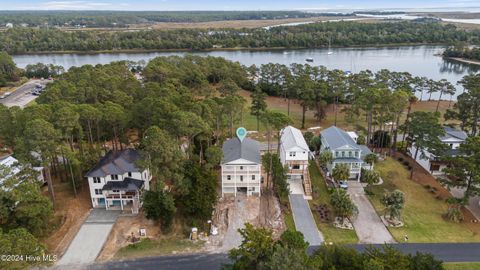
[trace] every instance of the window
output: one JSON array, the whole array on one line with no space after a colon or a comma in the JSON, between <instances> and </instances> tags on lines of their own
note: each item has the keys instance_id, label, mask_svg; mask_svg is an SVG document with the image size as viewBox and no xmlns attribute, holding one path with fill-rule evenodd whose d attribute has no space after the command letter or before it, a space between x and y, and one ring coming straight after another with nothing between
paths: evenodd
<instances>
[{"instance_id":1,"label":"window","mask_svg":"<svg viewBox=\"0 0 480 270\"><path fill-rule=\"evenodd\" d=\"M112 190L112 192L117 193L121 192L119 191L121 190Z\"/></svg>"},{"instance_id":2,"label":"window","mask_svg":"<svg viewBox=\"0 0 480 270\"><path fill-rule=\"evenodd\" d=\"M129 176L127 177L132 177L132 173L130 172L129 171L127 175Z\"/></svg>"},{"instance_id":3,"label":"window","mask_svg":"<svg viewBox=\"0 0 480 270\"><path fill-rule=\"evenodd\" d=\"M243 181L243 176L240 176L240 181L244 182Z\"/></svg>"},{"instance_id":4,"label":"window","mask_svg":"<svg viewBox=\"0 0 480 270\"><path fill-rule=\"evenodd\" d=\"M243 166L240 166L240 170L243 170Z\"/></svg>"},{"instance_id":5,"label":"window","mask_svg":"<svg viewBox=\"0 0 480 270\"><path fill-rule=\"evenodd\" d=\"M353 155L352 151L349 151L348 154L349 157L352 157Z\"/></svg>"},{"instance_id":6,"label":"window","mask_svg":"<svg viewBox=\"0 0 480 270\"><path fill-rule=\"evenodd\" d=\"M93 177L93 183L97 183L95 184L101 183L101 181L100 177Z\"/></svg>"},{"instance_id":7,"label":"window","mask_svg":"<svg viewBox=\"0 0 480 270\"><path fill-rule=\"evenodd\" d=\"M227 180L231 180L231 175L227 175Z\"/></svg>"},{"instance_id":8,"label":"window","mask_svg":"<svg viewBox=\"0 0 480 270\"><path fill-rule=\"evenodd\" d=\"M252 175L252 181L256 180L255 179L255 175Z\"/></svg>"},{"instance_id":9,"label":"window","mask_svg":"<svg viewBox=\"0 0 480 270\"><path fill-rule=\"evenodd\" d=\"M439 171L440 169L440 165L438 164L431 164L430 167L430 171Z\"/></svg>"},{"instance_id":10,"label":"window","mask_svg":"<svg viewBox=\"0 0 480 270\"><path fill-rule=\"evenodd\" d=\"M102 189L95 189L95 194L98 195L102 195Z\"/></svg>"},{"instance_id":11,"label":"window","mask_svg":"<svg viewBox=\"0 0 480 270\"><path fill-rule=\"evenodd\" d=\"M338 151L335 152L335 156L336 158L340 157L340 152Z\"/></svg>"},{"instance_id":12,"label":"window","mask_svg":"<svg viewBox=\"0 0 480 270\"><path fill-rule=\"evenodd\" d=\"M345 157L345 151L342 151L341 154L342 157Z\"/></svg>"},{"instance_id":13,"label":"window","mask_svg":"<svg viewBox=\"0 0 480 270\"><path fill-rule=\"evenodd\" d=\"M297 170L300 169L300 165L293 165L292 168L293 169Z\"/></svg>"},{"instance_id":14,"label":"window","mask_svg":"<svg viewBox=\"0 0 480 270\"><path fill-rule=\"evenodd\" d=\"M358 158L359 156L359 152L357 150L355 153L355 157Z\"/></svg>"},{"instance_id":15,"label":"window","mask_svg":"<svg viewBox=\"0 0 480 270\"><path fill-rule=\"evenodd\" d=\"M453 148L453 144L454 143L450 144L450 148L454 149Z\"/></svg>"},{"instance_id":16,"label":"window","mask_svg":"<svg viewBox=\"0 0 480 270\"><path fill-rule=\"evenodd\" d=\"M289 152L289 156L291 157L295 157L296 156L296 152Z\"/></svg>"},{"instance_id":17,"label":"window","mask_svg":"<svg viewBox=\"0 0 480 270\"><path fill-rule=\"evenodd\" d=\"M116 175L112 174L111 177L112 180L118 180L118 175Z\"/></svg>"}]
</instances>

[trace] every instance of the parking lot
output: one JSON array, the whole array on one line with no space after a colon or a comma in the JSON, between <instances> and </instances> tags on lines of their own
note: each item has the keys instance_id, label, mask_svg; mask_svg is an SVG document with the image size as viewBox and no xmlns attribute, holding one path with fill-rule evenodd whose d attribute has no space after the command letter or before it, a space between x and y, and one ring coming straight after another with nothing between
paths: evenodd
<instances>
[{"instance_id":1,"label":"parking lot","mask_svg":"<svg viewBox=\"0 0 480 270\"><path fill-rule=\"evenodd\" d=\"M35 91L37 83L45 87L45 85L53 81L50 80L32 80L19 87L14 91L10 93L11 94L0 99L0 103L8 107L18 106L22 108L39 96L31 94Z\"/></svg>"}]
</instances>

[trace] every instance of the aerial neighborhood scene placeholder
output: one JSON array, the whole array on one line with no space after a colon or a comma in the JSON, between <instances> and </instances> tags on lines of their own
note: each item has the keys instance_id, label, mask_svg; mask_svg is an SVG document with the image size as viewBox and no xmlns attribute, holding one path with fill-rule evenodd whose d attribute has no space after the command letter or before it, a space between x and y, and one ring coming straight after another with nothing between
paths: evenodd
<instances>
[{"instance_id":1,"label":"aerial neighborhood scene placeholder","mask_svg":"<svg viewBox=\"0 0 480 270\"><path fill-rule=\"evenodd\" d=\"M480 1L340 1L317 4L305 0L268 2L182 1L63 1L27 0L0 4L0 269L147 269L388 270L480 270Z\"/></svg>"}]
</instances>

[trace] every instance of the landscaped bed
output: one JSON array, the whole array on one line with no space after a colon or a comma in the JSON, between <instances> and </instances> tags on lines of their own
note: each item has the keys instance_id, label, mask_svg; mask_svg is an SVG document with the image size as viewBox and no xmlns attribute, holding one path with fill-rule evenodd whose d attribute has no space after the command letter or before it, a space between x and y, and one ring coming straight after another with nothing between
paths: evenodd
<instances>
[{"instance_id":1,"label":"landscaped bed","mask_svg":"<svg viewBox=\"0 0 480 270\"><path fill-rule=\"evenodd\" d=\"M314 218L319 229L324 236L327 243L332 242L336 244L358 243L358 239L356 234L354 230L339 229L333 226L333 213L331 216L331 221L327 223L321 221L320 213L315 210L317 206L322 205L326 205L330 210L330 212L333 211L330 205L330 195L327 189L327 187L318 167L314 161L310 161L309 171L312 184L313 192L313 200L309 201L310 207L311 207Z\"/></svg>"},{"instance_id":2,"label":"landscaped bed","mask_svg":"<svg viewBox=\"0 0 480 270\"><path fill-rule=\"evenodd\" d=\"M446 213L448 206L444 199L434 194L424 186L416 182L409 179L409 171L399 162L391 158L385 160L375 164L375 168L380 174L385 183L368 188L374 195L368 196L379 215L384 213L384 208L380 200L385 191L391 191L398 189L404 192L406 201L404 209L402 213L402 220L405 224L403 228L389 228L394 238L399 242L403 242L407 234L409 242L471 242L480 241L480 225L471 222L457 223L445 220L442 215Z\"/></svg>"}]
</instances>

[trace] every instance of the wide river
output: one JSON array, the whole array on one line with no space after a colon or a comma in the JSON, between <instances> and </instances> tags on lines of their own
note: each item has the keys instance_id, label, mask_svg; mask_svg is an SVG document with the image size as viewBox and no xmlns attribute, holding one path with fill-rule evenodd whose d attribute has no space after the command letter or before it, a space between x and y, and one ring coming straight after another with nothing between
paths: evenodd
<instances>
[{"instance_id":1,"label":"wide river","mask_svg":"<svg viewBox=\"0 0 480 270\"><path fill-rule=\"evenodd\" d=\"M294 63L306 63L305 58L314 58L310 65L323 65L330 69L338 69L355 72L367 69L374 71L382 69L388 69L394 71L408 72L415 76L423 76L437 80L444 78L455 84L465 75L480 72L480 66L471 65L449 60L444 60L439 54L444 50L445 46L402 46L400 47L374 47L352 48L331 48L332 54L328 54L328 49L288 50L253 51L224 51L194 52L190 54L205 56L208 55L212 56L223 57L229 60L237 61L244 65L259 65L272 62L288 65ZM73 66L104 64L114 61L124 60L137 61L143 60L148 61L158 56L183 55L187 52L146 52L144 53L110 53L88 54L42 54L14 55L13 58L17 65L22 68L29 64L40 63L60 65L67 69ZM457 86L457 95L462 92L461 87Z\"/></svg>"}]
</instances>

